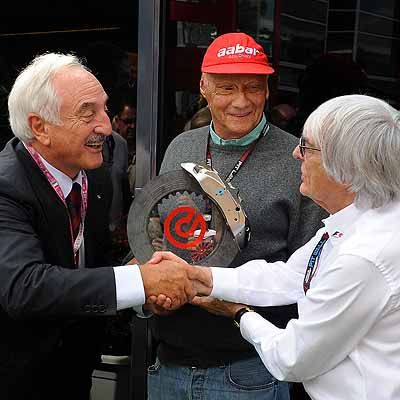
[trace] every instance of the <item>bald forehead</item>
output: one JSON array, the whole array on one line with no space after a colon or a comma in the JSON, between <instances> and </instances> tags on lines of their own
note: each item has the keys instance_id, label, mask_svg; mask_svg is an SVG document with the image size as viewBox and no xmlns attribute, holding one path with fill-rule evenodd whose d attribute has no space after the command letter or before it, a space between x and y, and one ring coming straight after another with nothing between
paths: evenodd
<instances>
[{"instance_id":1,"label":"bald forehead","mask_svg":"<svg viewBox=\"0 0 400 400\"><path fill-rule=\"evenodd\" d=\"M70 67L62 67L55 75L53 81L53 85L57 95L61 102L61 104L66 102L71 105L75 111L84 111L98 102L106 102L108 97L100 83L93 74L83 68L76 66Z\"/></svg>"},{"instance_id":2,"label":"bald forehead","mask_svg":"<svg viewBox=\"0 0 400 400\"><path fill-rule=\"evenodd\" d=\"M75 82L76 80L93 79L97 81L93 74L83 68L79 66L65 66L60 68L57 72L55 72L53 80L53 84L55 88L61 88L64 84L68 84L71 82Z\"/></svg>"}]
</instances>

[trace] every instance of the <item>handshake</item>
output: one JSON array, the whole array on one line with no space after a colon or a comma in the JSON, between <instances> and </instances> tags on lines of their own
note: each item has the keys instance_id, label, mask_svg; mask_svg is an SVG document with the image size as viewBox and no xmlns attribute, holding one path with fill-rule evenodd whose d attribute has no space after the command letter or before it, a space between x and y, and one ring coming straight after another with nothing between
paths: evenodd
<instances>
[{"instance_id":1,"label":"handshake","mask_svg":"<svg viewBox=\"0 0 400 400\"><path fill-rule=\"evenodd\" d=\"M165 311L174 310L191 301L196 295L210 295L212 288L212 276L211 269L207 267L192 266L173 253L160 251L154 253L153 257L146 263L139 266L143 281L147 304L153 304L163 308Z\"/></svg>"}]
</instances>

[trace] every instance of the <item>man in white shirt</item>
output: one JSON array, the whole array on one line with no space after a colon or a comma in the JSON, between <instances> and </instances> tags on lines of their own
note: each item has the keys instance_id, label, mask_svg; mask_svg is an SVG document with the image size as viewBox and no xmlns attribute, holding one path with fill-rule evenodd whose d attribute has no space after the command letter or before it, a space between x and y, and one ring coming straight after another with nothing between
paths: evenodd
<instances>
[{"instance_id":1,"label":"man in white shirt","mask_svg":"<svg viewBox=\"0 0 400 400\"><path fill-rule=\"evenodd\" d=\"M109 244L108 218L111 201L111 183L108 175L102 167L102 147L105 137L111 134L111 124L107 114L107 96L98 80L72 55L49 53L38 57L18 76L10 93L8 102L11 128L15 136L0 154L0 385L3 399L12 400L89 400L91 374L99 355L101 337L101 316L114 315L119 310L143 305L147 296L164 292L173 299L174 308L193 298L195 291L188 275L193 268L166 261L155 266L143 265L109 266L107 256Z\"/></svg>"},{"instance_id":2,"label":"man in white shirt","mask_svg":"<svg viewBox=\"0 0 400 400\"><path fill-rule=\"evenodd\" d=\"M217 268L203 268L201 294L221 299L218 314L233 317L244 338L254 346L267 369L278 379L303 383L312 398L318 400L400 399L400 342L397 335L400 322L400 233L398 227L400 216L400 179L398 171L398 156L400 152L400 113L383 101L363 95L348 95L329 100L312 113L306 122L300 142L293 152L294 157L301 161L302 177L300 191L332 214L324 222L325 226L307 244L296 251L287 262L268 263L263 260L253 260L235 269ZM285 329L278 328L245 305L268 306L287 304L298 302L299 318L291 320ZM160 253L153 258L155 262L162 258L178 261L177 257L169 253ZM169 306L169 299L165 296L151 299L159 305ZM199 305L211 301L209 297L195 297L192 302Z\"/></svg>"}]
</instances>

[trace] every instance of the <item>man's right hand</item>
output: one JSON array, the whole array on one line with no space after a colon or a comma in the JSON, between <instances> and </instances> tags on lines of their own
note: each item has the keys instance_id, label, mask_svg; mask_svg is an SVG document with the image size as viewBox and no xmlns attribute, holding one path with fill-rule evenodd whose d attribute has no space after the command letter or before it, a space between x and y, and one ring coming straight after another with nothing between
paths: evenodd
<instances>
[{"instance_id":1,"label":"man's right hand","mask_svg":"<svg viewBox=\"0 0 400 400\"><path fill-rule=\"evenodd\" d=\"M175 309L192 300L192 299L197 293L193 283L190 277L192 267L188 265L185 261L179 259L179 261L163 260L155 264L147 263L139 266L143 281L146 298L147 299L152 296L164 295L171 300L169 309Z\"/></svg>"},{"instance_id":2,"label":"man's right hand","mask_svg":"<svg viewBox=\"0 0 400 400\"><path fill-rule=\"evenodd\" d=\"M190 266L182 259L171 252L166 252L155 252L149 261L148 264L156 265L163 260L167 260L173 262L186 265L188 277L192 282L193 288L196 295L200 295L210 296L212 289L212 274L210 268L197 266ZM160 291L160 295L153 295L147 296L147 304L154 304L167 310L176 308L173 304L172 299L165 293ZM187 300L191 302L191 299Z\"/></svg>"},{"instance_id":3,"label":"man's right hand","mask_svg":"<svg viewBox=\"0 0 400 400\"><path fill-rule=\"evenodd\" d=\"M196 292L196 295L210 296L213 286L213 279L211 270L209 267L197 266L191 266L184 260L178 256L171 252L167 251L158 251L153 254L152 258L147 262L150 264L154 264L158 263L163 260L174 261L172 262L182 263L186 264L189 268L188 273L189 278L193 281L194 288Z\"/></svg>"}]
</instances>

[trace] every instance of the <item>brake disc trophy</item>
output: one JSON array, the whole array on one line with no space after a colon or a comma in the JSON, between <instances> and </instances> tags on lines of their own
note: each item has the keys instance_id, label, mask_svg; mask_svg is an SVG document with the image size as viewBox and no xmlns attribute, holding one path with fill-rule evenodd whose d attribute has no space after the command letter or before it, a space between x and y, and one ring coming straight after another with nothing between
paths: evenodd
<instances>
[{"instance_id":1,"label":"brake disc trophy","mask_svg":"<svg viewBox=\"0 0 400 400\"><path fill-rule=\"evenodd\" d=\"M134 255L140 263L146 262L156 250L167 250L175 253L191 264L222 266L228 266L233 260L241 249L246 246L250 237L250 229L248 225L247 217L241 205L241 200L237 190L231 184L224 182L213 168L193 163L181 163L182 170L172 171L156 177L146 184L135 198L130 208L128 219L128 238L131 249Z\"/></svg>"}]
</instances>

